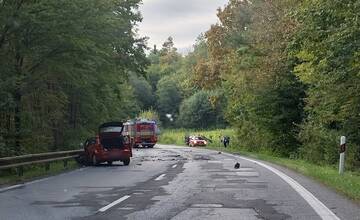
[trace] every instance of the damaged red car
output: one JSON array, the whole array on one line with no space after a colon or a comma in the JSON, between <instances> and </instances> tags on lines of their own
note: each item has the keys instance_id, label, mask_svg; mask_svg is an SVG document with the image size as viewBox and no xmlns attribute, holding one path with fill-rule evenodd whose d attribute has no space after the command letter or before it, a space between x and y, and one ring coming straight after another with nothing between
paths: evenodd
<instances>
[{"instance_id":1,"label":"damaged red car","mask_svg":"<svg viewBox=\"0 0 360 220\"><path fill-rule=\"evenodd\" d=\"M85 142L84 147L86 160L93 165L98 165L98 164L106 162L110 165L115 161L122 161L125 166L129 165L132 154L132 150L129 136L124 136L122 132L124 127L122 122L109 122L102 124L99 128L98 135L94 138L90 138Z\"/></svg>"}]
</instances>

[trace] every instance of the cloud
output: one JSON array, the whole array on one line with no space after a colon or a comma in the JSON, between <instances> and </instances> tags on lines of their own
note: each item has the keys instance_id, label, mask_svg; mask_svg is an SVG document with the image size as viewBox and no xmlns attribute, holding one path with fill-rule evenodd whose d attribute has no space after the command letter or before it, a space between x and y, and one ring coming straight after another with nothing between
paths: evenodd
<instances>
[{"instance_id":1,"label":"cloud","mask_svg":"<svg viewBox=\"0 0 360 220\"><path fill-rule=\"evenodd\" d=\"M229 0L147 0L143 0L143 4L140 6L140 10L143 16L143 22L139 26L139 34L142 36L149 36L149 47L156 43L160 47L165 40L170 36L174 37L175 46L179 48L182 51L186 50L194 44L198 35L206 31L210 28L211 24L215 24L218 20L216 16L217 9L224 6Z\"/></svg>"}]
</instances>

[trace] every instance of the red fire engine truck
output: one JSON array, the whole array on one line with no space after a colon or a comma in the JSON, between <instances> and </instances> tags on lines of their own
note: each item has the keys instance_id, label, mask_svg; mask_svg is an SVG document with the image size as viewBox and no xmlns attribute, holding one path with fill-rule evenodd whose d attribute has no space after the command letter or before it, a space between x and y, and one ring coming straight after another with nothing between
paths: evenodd
<instances>
[{"instance_id":1,"label":"red fire engine truck","mask_svg":"<svg viewBox=\"0 0 360 220\"><path fill-rule=\"evenodd\" d=\"M130 120L125 123L124 124L124 129L123 134L130 137L131 138L133 143L133 147L137 147L141 146L146 147L153 148L157 141L158 128L156 122L154 121L149 120L145 119L139 119L135 120Z\"/></svg>"}]
</instances>

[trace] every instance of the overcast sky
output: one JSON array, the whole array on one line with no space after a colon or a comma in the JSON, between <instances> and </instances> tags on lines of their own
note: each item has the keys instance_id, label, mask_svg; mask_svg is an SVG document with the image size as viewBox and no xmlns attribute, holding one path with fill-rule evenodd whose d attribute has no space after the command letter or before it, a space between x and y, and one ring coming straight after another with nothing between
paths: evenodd
<instances>
[{"instance_id":1,"label":"overcast sky","mask_svg":"<svg viewBox=\"0 0 360 220\"><path fill-rule=\"evenodd\" d=\"M229 1L227 0L143 0L143 4L139 7L143 17L143 21L139 26L139 34L142 36L149 36L148 46L152 48L155 43L160 48L163 42L171 35L174 39L175 47L177 47L181 53L186 53L190 49L195 42L195 40L199 34L208 30L212 24L214 24L218 21L216 15L217 8L222 7Z\"/></svg>"}]
</instances>

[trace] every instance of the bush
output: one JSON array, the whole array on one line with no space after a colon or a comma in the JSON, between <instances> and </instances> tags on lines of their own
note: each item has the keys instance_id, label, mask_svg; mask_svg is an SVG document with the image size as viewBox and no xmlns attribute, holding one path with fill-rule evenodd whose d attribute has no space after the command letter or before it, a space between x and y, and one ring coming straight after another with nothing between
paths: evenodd
<instances>
[{"instance_id":1,"label":"bush","mask_svg":"<svg viewBox=\"0 0 360 220\"><path fill-rule=\"evenodd\" d=\"M217 127L224 127L225 123L221 113L222 109L222 103L217 103L213 104L211 103L212 97L214 97L212 93L205 91L199 91L189 98L183 101L180 107L180 114L178 119L178 123L181 127L188 128L198 129L207 128L207 129Z\"/></svg>"}]
</instances>

